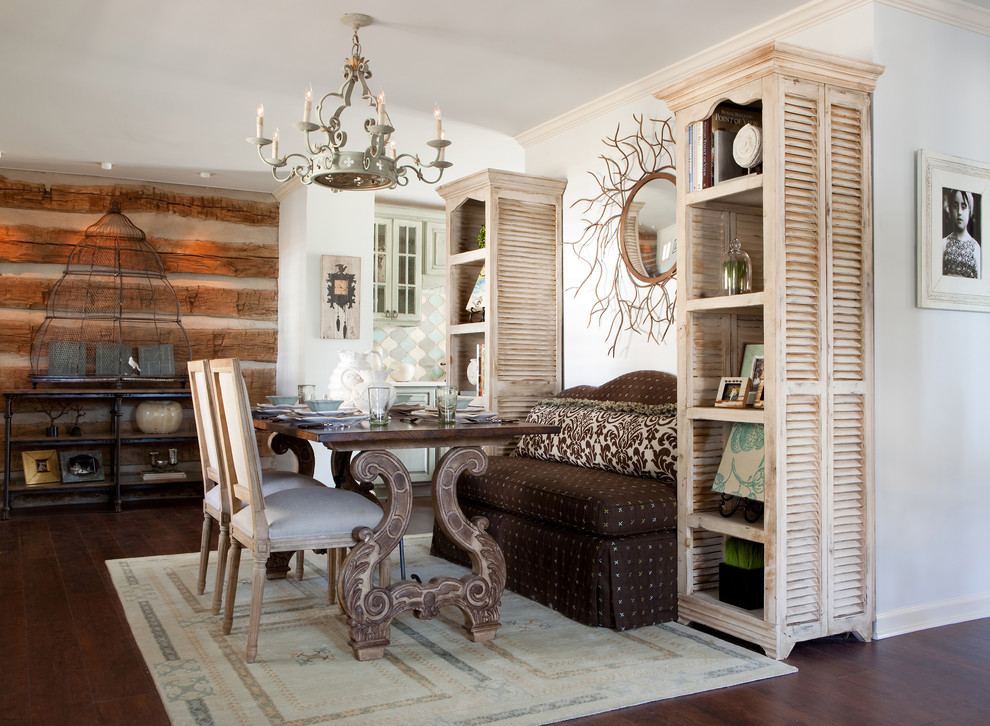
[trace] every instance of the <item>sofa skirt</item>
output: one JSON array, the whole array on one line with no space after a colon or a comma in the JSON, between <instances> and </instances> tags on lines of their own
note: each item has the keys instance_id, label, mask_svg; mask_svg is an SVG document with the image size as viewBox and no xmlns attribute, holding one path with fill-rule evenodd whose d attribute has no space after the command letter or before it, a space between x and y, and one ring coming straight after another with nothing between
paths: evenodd
<instances>
[{"instance_id":1,"label":"sofa skirt","mask_svg":"<svg viewBox=\"0 0 990 726\"><path fill-rule=\"evenodd\" d=\"M531 520L467 500L460 500L461 507L468 518L483 516L489 520L488 530L504 552L507 568L507 588L583 624L623 630L675 620L677 614L675 529L617 538L600 537ZM453 544L435 522L431 554L470 567L468 556Z\"/></svg>"}]
</instances>

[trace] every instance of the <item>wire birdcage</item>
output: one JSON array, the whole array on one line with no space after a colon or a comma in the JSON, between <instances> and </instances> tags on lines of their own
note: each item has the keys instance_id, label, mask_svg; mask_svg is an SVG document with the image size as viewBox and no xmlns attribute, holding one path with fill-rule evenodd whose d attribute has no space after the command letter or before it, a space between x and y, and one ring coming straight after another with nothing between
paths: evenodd
<instances>
[{"instance_id":1,"label":"wire birdcage","mask_svg":"<svg viewBox=\"0 0 990 726\"><path fill-rule=\"evenodd\" d=\"M121 213L117 202L113 202L108 213L86 230L84 238L70 253L64 273L51 289L46 316L32 343L31 378L34 382L91 382L114 383L119 387L126 383L177 382L187 380L186 365L191 356L188 338L182 326L177 295L167 279L161 257L147 241L145 233Z\"/></svg>"}]
</instances>

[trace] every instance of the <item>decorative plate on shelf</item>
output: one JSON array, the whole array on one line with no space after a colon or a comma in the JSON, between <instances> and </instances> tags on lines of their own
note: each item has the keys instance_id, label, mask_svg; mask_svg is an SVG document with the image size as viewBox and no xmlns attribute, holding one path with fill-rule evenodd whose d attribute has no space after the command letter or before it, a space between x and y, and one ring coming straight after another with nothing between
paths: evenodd
<instances>
[{"instance_id":1,"label":"decorative plate on shelf","mask_svg":"<svg viewBox=\"0 0 990 726\"><path fill-rule=\"evenodd\" d=\"M762 159L762 133L761 128L752 124L747 124L737 133L733 143L733 159L740 166L747 169L758 165Z\"/></svg>"}]
</instances>

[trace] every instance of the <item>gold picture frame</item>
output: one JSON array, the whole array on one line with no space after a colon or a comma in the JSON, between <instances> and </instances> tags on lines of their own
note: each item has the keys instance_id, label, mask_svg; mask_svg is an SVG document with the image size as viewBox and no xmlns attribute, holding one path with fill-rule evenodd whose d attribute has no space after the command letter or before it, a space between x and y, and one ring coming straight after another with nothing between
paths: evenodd
<instances>
[{"instance_id":1,"label":"gold picture frame","mask_svg":"<svg viewBox=\"0 0 990 726\"><path fill-rule=\"evenodd\" d=\"M35 485L47 483L56 483L61 481L61 471L58 456L56 450L41 450L37 451L25 451L21 452L26 485Z\"/></svg>"},{"instance_id":2,"label":"gold picture frame","mask_svg":"<svg viewBox=\"0 0 990 726\"><path fill-rule=\"evenodd\" d=\"M714 406L718 407L735 408L745 408L751 384L751 380L747 377L733 376L735 377L722 377L717 392Z\"/></svg>"}]
</instances>

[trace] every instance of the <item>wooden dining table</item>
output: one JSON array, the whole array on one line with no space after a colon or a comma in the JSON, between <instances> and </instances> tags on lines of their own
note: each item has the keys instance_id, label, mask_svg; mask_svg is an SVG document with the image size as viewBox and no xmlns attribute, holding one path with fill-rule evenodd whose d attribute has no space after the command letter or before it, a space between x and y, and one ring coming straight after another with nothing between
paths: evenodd
<instances>
[{"instance_id":1,"label":"wooden dining table","mask_svg":"<svg viewBox=\"0 0 990 726\"><path fill-rule=\"evenodd\" d=\"M505 561L497 542L485 531L489 522L480 516L469 522L457 504L456 485L461 472L481 473L487 468L487 456L482 447L505 443L521 435L560 433L559 427L522 421L440 424L433 418L401 420L394 414L386 425L372 425L367 421L345 428L318 427L256 411L254 428L270 433L268 444L277 453L295 453L300 473L314 474L315 458L311 442L330 448L332 472L338 486L359 492L377 502L372 483L380 476L387 488L388 498L382 503L384 514L376 528L361 528L354 533L357 543L345 558L337 580L337 600L349 621L349 644L356 660L381 659L390 640L390 621L402 612L413 611L420 619L434 618L442 607L454 605L463 613L468 638L476 643L493 640L500 625L499 610L506 577ZM424 583L409 579L384 584L373 581L379 565L396 548L407 530L412 512L413 494L409 472L391 449L446 448L435 469L431 487L435 521L454 543L468 553L473 571L461 577L436 577Z\"/></svg>"}]
</instances>

